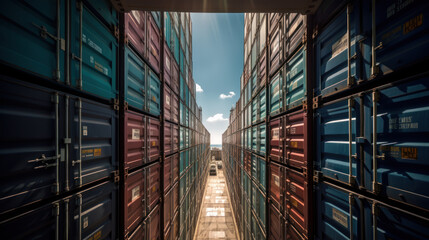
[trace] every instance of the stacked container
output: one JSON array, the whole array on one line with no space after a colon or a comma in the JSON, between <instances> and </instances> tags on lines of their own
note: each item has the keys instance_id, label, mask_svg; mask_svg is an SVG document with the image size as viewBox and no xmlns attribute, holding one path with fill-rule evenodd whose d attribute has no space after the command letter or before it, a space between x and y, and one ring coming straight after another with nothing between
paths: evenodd
<instances>
[{"instance_id":1,"label":"stacked container","mask_svg":"<svg viewBox=\"0 0 429 240\"><path fill-rule=\"evenodd\" d=\"M241 96L230 116L230 125L223 135L223 159L233 207L242 239L403 239L409 237L423 239L428 237L428 193L425 189L429 176L424 159L426 151L427 94L427 72L423 69L429 59L425 47L428 41L427 26L423 20L429 5L423 1L346 1L325 0L314 15L286 14L245 14L244 67L241 79Z\"/></svg>"},{"instance_id":2,"label":"stacked container","mask_svg":"<svg viewBox=\"0 0 429 240\"><path fill-rule=\"evenodd\" d=\"M61 0L54 3L32 5L23 1L6 1L0 13L5 22L1 27L7 34L0 39L1 79L0 113L2 126L1 149L2 174L0 230L7 239L41 238L46 239L183 239L193 236L208 170L210 135L202 124L201 111L195 100L195 84L192 78L192 45L191 22L189 13L169 13L134 11L122 14L115 11L109 1L90 2Z\"/></svg>"},{"instance_id":3,"label":"stacked container","mask_svg":"<svg viewBox=\"0 0 429 240\"><path fill-rule=\"evenodd\" d=\"M1 31L9 33L2 36L0 41L1 77L0 112L1 126L1 189L0 230L4 239L62 239L117 238L118 212L118 132L117 89L118 15L108 1L89 2L75 1L38 2L4 1L0 13L2 20Z\"/></svg>"}]
</instances>

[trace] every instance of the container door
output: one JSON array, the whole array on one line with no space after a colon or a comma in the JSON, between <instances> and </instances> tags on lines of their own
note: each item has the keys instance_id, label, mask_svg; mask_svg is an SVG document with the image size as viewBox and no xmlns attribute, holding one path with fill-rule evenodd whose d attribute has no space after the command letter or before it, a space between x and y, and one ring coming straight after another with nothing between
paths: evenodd
<instances>
[{"instance_id":1,"label":"container door","mask_svg":"<svg viewBox=\"0 0 429 240\"><path fill-rule=\"evenodd\" d=\"M164 228L163 228L165 233L166 232L170 226L172 214L172 191L170 190L169 192L165 194L164 199L164 222L163 224Z\"/></svg>"},{"instance_id":2,"label":"container door","mask_svg":"<svg viewBox=\"0 0 429 240\"><path fill-rule=\"evenodd\" d=\"M168 190L171 186L172 182L172 164L173 156L169 156L171 157L166 157L164 163L164 193L168 191Z\"/></svg>"},{"instance_id":3,"label":"container door","mask_svg":"<svg viewBox=\"0 0 429 240\"><path fill-rule=\"evenodd\" d=\"M308 235L309 215L308 208L309 210L308 187L308 182L305 175L297 171L290 169L286 169L286 215L290 223L296 227L302 234L306 236Z\"/></svg>"},{"instance_id":4,"label":"container door","mask_svg":"<svg viewBox=\"0 0 429 240\"><path fill-rule=\"evenodd\" d=\"M145 201L146 199L144 187L145 187L145 173L143 169L141 169L126 176L124 180L124 192L125 190L124 203L126 204L123 211L125 224L125 234L131 234L145 216L145 208L146 204Z\"/></svg>"},{"instance_id":5,"label":"container door","mask_svg":"<svg viewBox=\"0 0 429 240\"><path fill-rule=\"evenodd\" d=\"M426 187L429 183L428 173L429 169L429 164L426 159L429 153L429 141L427 137L429 134L429 122L427 121L429 112L428 106L429 98L429 85L427 77L413 82L407 81L399 85L380 90L378 93L368 94L365 99L369 102L364 106L372 106L367 108L366 120L365 125L368 126L367 138L369 139L372 134L376 133L376 139L372 139L372 144L367 142L367 148L365 159L369 159L372 161L366 161L366 169L372 169L367 174L365 181L366 187L374 191L372 187L372 182L375 174L376 183L379 188L377 192L396 200L424 208L429 205L429 189ZM376 161L376 165L377 169L373 169L373 161ZM375 123L372 117L375 113L377 117ZM376 159L372 158L375 154Z\"/></svg>"},{"instance_id":6,"label":"container door","mask_svg":"<svg viewBox=\"0 0 429 240\"><path fill-rule=\"evenodd\" d=\"M270 124L270 149L269 153L270 159L278 162L282 162L283 148L283 133L282 122L283 118L281 117L276 119L271 120L269 124Z\"/></svg>"},{"instance_id":7,"label":"container door","mask_svg":"<svg viewBox=\"0 0 429 240\"><path fill-rule=\"evenodd\" d=\"M156 76L154 72L150 71L149 72L149 76L148 87L147 85L148 92L147 97L148 95L147 104L148 104L147 108L149 112L150 113L156 116L160 116L160 107L161 107L160 103L161 93L160 91L161 83L157 76Z\"/></svg>"},{"instance_id":8,"label":"container door","mask_svg":"<svg viewBox=\"0 0 429 240\"><path fill-rule=\"evenodd\" d=\"M284 225L285 221L279 211L272 205L271 204L269 209L270 213L270 222L269 231L271 239L276 240L283 240L284 238Z\"/></svg>"},{"instance_id":9,"label":"container door","mask_svg":"<svg viewBox=\"0 0 429 240\"><path fill-rule=\"evenodd\" d=\"M65 147L61 143L60 139L64 139L63 125L65 121L63 112L64 98L55 93L15 84L2 80L0 84L0 117L1 121L0 130L0 175L4 177L0 183L0 213L43 199L53 196L63 190L65 186L56 172L61 166L59 161L65 157Z\"/></svg>"},{"instance_id":10,"label":"container door","mask_svg":"<svg viewBox=\"0 0 429 240\"><path fill-rule=\"evenodd\" d=\"M304 44L305 44L304 35L306 33L307 23L306 25L307 20L306 16L298 13L289 13L285 15L285 42L284 40L285 48L285 57L288 58L293 55L298 48Z\"/></svg>"},{"instance_id":11,"label":"container door","mask_svg":"<svg viewBox=\"0 0 429 240\"><path fill-rule=\"evenodd\" d=\"M74 149L70 149L71 153L69 157L69 164L70 173L68 181L71 186L78 187L110 176L115 169L117 163L116 154L117 145L116 140L116 128L117 116L115 110L110 106L78 98L73 100L73 110L69 121L72 128L71 135L71 139Z\"/></svg>"},{"instance_id":12,"label":"container door","mask_svg":"<svg viewBox=\"0 0 429 240\"><path fill-rule=\"evenodd\" d=\"M124 92L125 101L131 106L142 111L146 111L146 98L147 92L146 83L147 75L146 77L147 70L146 66L141 58L137 57L137 55L132 51L129 48L125 47L124 80Z\"/></svg>"},{"instance_id":13,"label":"container door","mask_svg":"<svg viewBox=\"0 0 429 240\"><path fill-rule=\"evenodd\" d=\"M131 233L127 239L132 240L138 240L145 239L146 235L146 233L145 224L143 223L137 227L133 233Z\"/></svg>"},{"instance_id":14,"label":"container door","mask_svg":"<svg viewBox=\"0 0 429 240\"><path fill-rule=\"evenodd\" d=\"M148 159L150 162L155 161L159 158L160 154L160 123L158 119L148 117L147 120L147 131L148 129L147 136L147 149Z\"/></svg>"},{"instance_id":15,"label":"container door","mask_svg":"<svg viewBox=\"0 0 429 240\"><path fill-rule=\"evenodd\" d=\"M173 143L172 128L172 124L165 122L164 125L164 151L166 155L167 155L171 154L173 146L172 147Z\"/></svg>"},{"instance_id":16,"label":"container door","mask_svg":"<svg viewBox=\"0 0 429 240\"><path fill-rule=\"evenodd\" d=\"M258 105L258 98L254 98L252 102L252 124L255 124L258 120L258 115L257 113L259 108Z\"/></svg>"},{"instance_id":17,"label":"container door","mask_svg":"<svg viewBox=\"0 0 429 240\"><path fill-rule=\"evenodd\" d=\"M179 122L179 99L177 95L173 93L172 95L171 93L171 110L172 116L171 120L175 123L178 124Z\"/></svg>"},{"instance_id":18,"label":"container door","mask_svg":"<svg viewBox=\"0 0 429 240\"><path fill-rule=\"evenodd\" d=\"M173 106L172 101L174 101L172 98L172 93L169 87L165 86L164 89L164 119L170 121L172 120L172 112Z\"/></svg>"},{"instance_id":19,"label":"container door","mask_svg":"<svg viewBox=\"0 0 429 240\"><path fill-rule=\"evenodd\" d=\"M159 205L148 217L146 224L147 224L147 228L148 240L155 240L160 239L160 233L162 233L160 221L160 210Z\"/></svg>"},{"instance_id":20,"label":"container door","mask_svg":"<svg viewBox=\"0 0 429 240\"><path fill-rule=\"evenodd\" d=\"M271 81L270 86L270 105L269 103L270 109L270 115L273 116L283 111L283 79L282 72L280 72L275 75Z\"/></svg>"},{"instance_id":21,"label":"container door","mask_svg":"<svg viewBox=\"0 0 429 240\"><path fill-rule=\"evenodd\" d=\"M18 1L3 1L0 11L0 16L2 20L2 24L0 30L3 34L0 38L0 60L13 67L24 70L49 80L65 82L65 76L64 67L65 49L60 46L65 43L65 23L64 19L65 13L65 1L50 1L36 2L20 0ZM58 2L59 6L60 12L56 11ZM53 37L58 37L57 41Z\"/></svg>"},{"instance_id":22,"label":"container door","mask_svg":"<svg viewBox=\"0 0 429 240\"><path fill-rule=\"evenodd\" d=\"M166 42L164 44L164 69L163 74L164 78L164 82L171 88L171 74L172 70L171 61L171 54L167 44L169 44L169 42L166 38ZM167 31L167 25L165 28L165 31ZM168 15L168 13L164 13L167 15Z\"/></svg>"},{"instance_id":23,"label":"container door","mask_svg":"<svg viewBox=\"0 0 429 240\"><path fill-rule=\"evenodd\" d=\"M360 154L356 147L357 133L360 133L361 120L360 107L360 99L353 97L348 99L343 99L324 106L316 110L316 125L317 133L316 140L318 144L316 146L317 151L316 169L323 172L323 176L348 184L353 185L357 184L362 185L362 179L361 175L362 171L359 165Z\"/></svg>"},{"instance_id":24,"label":"container door","mask_svg":"<svg viewBox=\"0 0 429 240\"><path fill-rule=\"evenodd\" d=\"M275 163L271 162L270 165L270 177L269 196L271 201L274 206L281 211L284 209L283 203L284 199L284 188L283 184L284 182L283 167Z\"/></svg>"},{"instance_id":25,"label":"container door","mask_svg":"<svg viewBox=\"0 0 429 240\"><path fill-rule=\"evenodd\" d=\"M147 204L147 213L154 209L155 205L157 204L160 197L160 177L161 179L160 172L160 165L159 163L155 163L152 165L147 167L146 170L146 174L147 180L146 184Z\"/></svg>"},{"instance_id":26,"label":"container door","mask_svg":"<svg viewBox=\"0 0 429 240\"><path fill-rule=\"evenodd\" d=\"M291 109L302 105L302 101L305 99L306 95L306 67L305 69L306 63L306 51L307 50L303 49L296 54L293 58L288 61L286 67L287 71L286 82L286 108Z\"/></svg>"},{"instance_id":27,"label":"container door","mask_svg":"<svg viewBox=\"0 0 429 240\"><path fill-rule=\"evenodd\" d=\"M87 239L91 238L110 239L116 239L117 215L117 190L115 184L112 182L105 182L75 195L69 200L70 208L70 212L68 221L71 225L69 228L71 232L69 233L72 239Z\"/></svg>"},{"instance_id":28,"label":"container door","mask_svg":"<svg viewBox=\"0 0 429 240\"><path fill-rule=\"evenodd\" d=\"M146 12L142 11L135 11L135 10L128 13L124 14L125 21L124 25L127 43L132 46L133 49L139 54L141 58L146 58Z\"/></svg>"},{"instance_id":29,"label":"container door","mask_svg":"<svg viewBox=\"0 0 429 240\"><path fill-rule=\"evenodd\" d=\"M97 96L108 99L115 99L117 94L116 77L116 64L118 44L118 36L113 35L111 30L99 20L93 12L82 2L76 1L72 1L71 7L72 11L71 18L71 56L77 57L70 57L71 67L71 79L72 85L78 88Z\"/></svg>"},{"instance_id":30,"label":"container door","mask_svg":"<svg viewBox=\"0 0 429 240\"><path fill-rule=\"evenodd\" d=\"M160 54L161 48L160 31L152 15L151 14L147 14L148 18L147 29L148 27L148 55L149 63L154 71L158 74L160 71Z\"/></svg>"},{"instance_id":31,"label":"container door","mask_svg":"<svg viewBox=\"0 0 429 240\"><path fill-rule=\"evenodd\" d=\"M259 126L258 127L258 131L259 135L258 140L258 150L260 154L265 156L266 148L266 128L265 123L264 123Z\"/></svg>"},{"instance_id":32,"label":"container door","mask_svg":"<svg viewBox=\"0 0 429 240\"><path fill-rule=\"evenodd\" d=\"M298 168L303 169L307 173L307 118L306 113L302 110L297 112L286 115L285 120L286 124L285 131L285 161L287 165Z\"/></svg>"},{"instance_id":33,"label":"container door","mask_svg":"<svg viewBox=\"0 0 429 240\"><path fill-rule=\"evenodd\" d=\"M273 31L270 35L270 75L273 75L279 68L283 60L283 33L281 25L284 22L278 22L276 26L274 27Z\"/></svg>"},{"instance_id":34,"label":"container door","mask_svg":"<svg viewBox=\"0 0 429 240\"><path fill-rule=\"evenodd\" d=\"M124 132L126 141L125 144L125 154L124 158L125 162L125 169L132 169L141 166L146 162L145 151L146 147L145 138L145 118L143 115L135 113L129 111L125 113L125 130Z\"/></svg>"},{"instance_id":35,"label":"container door","mask_svg":"<svg viewBox=\"0 0 429 240\"><path fill-rule=\"evenodd\" d=\"M258 129L256 125L255 127L251 128L252 130L252 132L251 137L252 135L251 147L252 151L256 152L258 150L257 145L258 147L257 143L258 144L257 140L258 136Z\"/></svg>"}]
</instances>

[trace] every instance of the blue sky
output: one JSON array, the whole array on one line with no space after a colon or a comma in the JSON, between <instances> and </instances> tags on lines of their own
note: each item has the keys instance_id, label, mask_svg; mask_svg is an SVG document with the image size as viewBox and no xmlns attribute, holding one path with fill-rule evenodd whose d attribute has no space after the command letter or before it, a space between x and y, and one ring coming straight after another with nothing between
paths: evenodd
<instances>
[{"instance_id":1,"label":"blue sky","mask_svg":"<svg viewBox=\"0 0 429 240\"><path fill-rule=\"evenodd\" d=\"M239 98L240 80L243 68L243 64L244 14L227 14L223 13L219 14L207 13L191 13L192 22L193 46L193 74L195 82L201 87L202 92L197 92L197 104L203 108L203 123L211 135L211 144L221 144L221 136L228 126L229 112L231 108Z\"/></svg>"}]
</instances>

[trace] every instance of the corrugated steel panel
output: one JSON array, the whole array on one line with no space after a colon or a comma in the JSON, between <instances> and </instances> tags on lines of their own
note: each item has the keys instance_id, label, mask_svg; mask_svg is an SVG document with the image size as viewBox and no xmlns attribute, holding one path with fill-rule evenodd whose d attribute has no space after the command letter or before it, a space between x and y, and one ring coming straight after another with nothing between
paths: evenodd
<instances>
[{"instance_id":1,"label":"corrugated steel panel","mask_svg":"<svg viewBox=\"0 0 429 240\"><path fill-rule=\"evenodd\" d=\"M281 70L271 79L270 86L270 100L269 105L270 109L270 115L273 116L280 113L284 111L284 89L283 70Z\"/></svg>"},{"instance_id":2,"label":"corrugated steel panel","mask_svg":"<svg viewBox=\"0 0 429 240\"><path fill-rule=\"evenodd\" d=\"M285 173L286 183L286 215L289 222L293 224L299 231L302 235L306 236L308 235L309 219L309 208L308 187L308 183L307 179L305 175L297 171L290 169L286 169L286 175Z\"/></svg>"},{"instance_id":3,"label":"corrugated steel panel","mask_svg":"<svg viewBox=\"0 0 429 240\"><path fill-rule=\"evenodd\" d=\"M170 48L171 50L171 45L172 45L171 41L172 27L172 19L169 12L164 12L164 31L165 41L169 49Z\"/></svg>"},{"instance_id":4,"label":"corrugated steel panel","mask_svg":"<svg viewBox=\"0 0 429 240\"><path fill-rule=\"evenodd\" d=\"M153 14L147 14L147 18L148 40L148 55L149 63L153 69L158 75L160 71L160 63L161 59L160 59L162 44L161 46L160 30L157 25L157 23L154 19L152 15Z\"/></svg>"},{"instance_id":5,"label":"corrugated steel panel","mask_svg":"<svg viewBox=\"0 0 429 240\"><path fill-rule=\"evenodd\" d=\"M177 183L172 187L173 191L172 189L173 199L172 197L173 205L173 212L178 212L180 202L179 189L179 182L175 182Z\"/></svg>"},{"instance_id":6,"label":"corrugated steel panel","mask_svg":"<svg viewBox=\"0 0 429 240\"><path fill-rule=\"evenodd\" d=\"M280 165L273 162L270 162L270 178L269 193L270 201L275 207L281 211L285 210L284 201L284 195L285 197L284 189L284 185L285 181L284 176L284 170L285 168Z\"/></svg>"},{"instance_id":7,"label":"corrugated steel panel","mask_svg":"<svg viewBox=\"0 0 429 240\"><path fill-rule=\"evenodd\" d=\"M172 121L172 116L173 106L172 101L174 101L172 94L173 96L173 94L171 90L168 86L164 86L164 119L167 120Z\"/></svg>"},{"instance_id":8,"label":"corrugated steel panel","mask_svg":"<svg viewBox=\"0 0 429 240\"><path fill-rule=\"evenodd\" d=\"M144 223L142 223L136 228L134 232L127 237L123 237L126 239L131 240L140 240L145 238L146 236L145 227Z\"/></svg>"},{"instance_id":9,"label":"corrugated steel panel","mask_svg":"<svg viewBox=\"0 0 429 240\"><path fill-rule=\"evenodd\" d=\"M168 85L170 87L172 87L172 81L171 83L172 73L172 56L170 50L167 45L168 44L164 42L164 65L163 74L164 78L163 79L164 83ZM167 13L166 13L167 15L169 14Z\"/></svg>"},{"instance_id":10,"label":"corrugated steel panel","mask_svg":"<svg viewBox=\"0 0 429 240\"><path fill-rule=\"evenodd\" d=\"M146 225L147 239L153 240L160 239L162 231L160 219L161 218L160 207L158 204L156 207L149 215L146 219L145 221Z\"/></svg>"},{"instance_id":11,"label":"corrugated steel panel","mask_svg":"<svg viewBox=\"0 0 429 240\"><path fill-rule=\"evenodd\" d=\"M173 205L172 204L172 196L173 190L172 188L169 192L165 193L164 198L164 213L163 211L164 218L163 227L163 231L166 232L170 226L172 218L172 213L173 215L172 209Z\"/></svg>"},{"instance_id":12,"label":"corrugated steel panel","mask_svg":"<svg viewBox=\"0 0 429 240\"><path fill-rule=\"evenodd\" d=\"M172 141L173 147L173 153L179 151L179 126L174 124L171 126L173 126L172 133L173 133L172 138L173 136L173 143Z\"/></svg>"},{"instance_id":13,"label":"corrugated steel panel","mask_svg":"<svg viewBox=\"0 0 429 240\"><path fill-rule=\"evenodd\" d=\"M284 51L284 44L283 37L284 33L283 32L282 25L284 24L282 20L273 28L273 32L270 35L269 39L270 43L269 54L270 57L269 66L270 71L269 74L272 75L278 70L281 64L284 60L284 55L283 57Z\"/></svg>"},{"instance_id":14,"label":"corrugated steel panel","mask_svg":"<svg viewBox=\"0 0 429 240\"><path fill-rule=\"evenodd\" d=\"M1 81L1 98L0 113L2 117L2 147L8 151L2 151L2 158L13 159L13 163L3 161L4 166L2 176L10 176L7 181L3 181L1 195L1 212L5 211L79 187L107 177L114 171L116 163L116 113L110 106L46 89L38 88L32 85L19 85ZM9 126L20 126L19 131ZM33 126L38 126L36 130Z\"/></svg>"},{"instance_id":15,"label":"corrugated steel panel","mask_svg":"<svg viewBox=\"0 0 429 240\"><path fill-rule=\"evenodd\" d=\"M29 211L9 219L5 220L0 223L0 228L2 231L2 237L9 239L32 239L36 238L43 239L55 239L56 235L60 239L61 233L65 233L67 228L69 236L74 239L80 238L85 239L99 237L102 239L116 239L117 209L116 211L117 197L117 190L115 184L111 182L105 182L88 189L54 202Z\"/></svg>"},{"instance_id":16,"label":"corrugated steel panel","mask_svg":"<svg viewBox=\"0 0 429 240\"><path fill-rule=\"evenodd\" d=\"M123 207L124 224L125 234L130 235L146 215L146 210L145 177L145 172L143 168L139 170L134 172L127 175L124 179L124 194L123 199L125 203Z\"/></svg>"},{"instance_id":17,"label":"corrugated steel panel","mask_svg":"<svg viewBox=\"0 0 429 240\"><path fill-rule=\"evenodd\" d=\"M118 40L112 33L111 29L98 20L96 16L84 4L83 11L77 7L71 8L71 41L70 45L71 49L71 55L77 56L77 58L71 57L70 78L73 86L98 96L109 99L116 98L117 92L117 87L116 76ZM82 14L82 22L80 22L80 14ZM79 6L77 2L75 6Z\"/></svg>"},{"instance_id":18,"label":"corrugated steel panel","mask_svg":"<svg viewBox=\"0 0 429 240\"><path fill-rule=\"evenodd\" d=\"M157 160L160 156L160 142L161 138L160 133L160 122L159 120L154 118L148 117L147 120L147 127L148 131L147 136L147 149L148 161L153 161Z\"/></svg>"},{"instance_id":19,"label":"corrugated steel panel","mask_svg":"<svg viewBox=\"0 0 429 240\"><path fill-rule=\"evenodd\" d=\"M172 94L171 97L172 97L171 100L172 107L171 112L172 116L171 119L174 123L179 124L179 96L178 98L177 94Z\"/></svg>"},{"instance_id":20,"label":"corrugated steel panel","mask_svg":"<svg viewBox=\"0 0 429 240\"><path fill-rule=\"evenodd\" d=\"M147 111L147 95L148 89L146 85L147 74L147 70L146 65L141 58L138 57L132 50L127 47L125 47L124 59L125 57L124 70L124 95L125 101L131 106L136 108L140 110Z\"/></svg>"},{"instance_id":21,"label":"corrugated steel panel","mask_svg":"<svg viewBox=\"0 0 429 240\"><path fill-rule=\"evenodd\" d=\"M306 55L307 51L304 49L302 49L293 56L293 58L286 62L286 68L287 72L286 77L286 108L289 109L302 105L302 101L305 100L307 94L306 89Z\"/></svg>"},{"instance_id":22,"label":"corrugated steel panel","mask_svg":"<svg viewBox=\"0 0 429 240\"><path fill-rule=\"evenodd\" d=\"M166 157L164 161L164 193L166 193L171 186L172 184L172 180L173 176L172 175L173 167L172 163L173 159L174 156L168 156L170 157Z\"/></svg>"},{"instance_id":23,"label":"corrugated steel panel","mask_svg":"<svg viewBox=\"0 0 429 240\"><path fill-rule=\"evenodd\" d=\"M161 94L161 83L157 76L156 76L154 72L150 71L148 73L148 83L147 87L148 91L147 97L148 96L147 102L148 104L147 108L150 113L157 116L160 115L160 111L161 105L160 106Z\"/></svg>"},{"instance_id":24,"label":"corrugated steel panel","mask_svg":"<svg viewBox=\"0 0 429 240\"><path fill-rule=\"evenodd\" d=\"M270 239L277 240L281 240L285 239L284 232L285 234L285 220L281 214L279 210L276 209L273 205L269 205L270 217L270 222L269 229Z\"/></svg>"},{"instance_id":25,"label":"corrugated steel panel","mask_svg":"<svg viewBox=\"0 0 429 240\"><path fill-rule=\"evenodd\" d=\"M166 122L164 124L164 153L167 155L171 154L173 149L173 132L172 134L173 128L173 124Z\"/></svg>"},{"instance_id":26,"label":"corrugated steel panel","mask_svg":"<svg viewBox=\"0 0 429 240\"><path fill-rule=\"evenodd\" d=\"M129 13L124 13L124 31L126 38L126 43L132 46L136 51L142 58L146 58L147 43L146 38L146 21L147 17L146 16L146 12L142 11L132 11Z\"/></svg>"},{"instance_id":27,"label":"corrugated steel panel","mask_svg":"<svg viewBox=\"0 0 429 240\"><path fill-rule=\"evenodd\" d=\"M279 117L281 118L272 119L269 123L270 135L270 142L269 147L270 145L269 155L270 159L278 162L282 162L283 160L283 138L284 134L283 129L283 117Z\"/></svg>"},{"instance_id":28,"label":"corrugated steel panel","mask_svg":"<svg viewBox=\"0 0 429 240\"><path fill-rule=\"evenodd\" d=\"M146 168L146 176L147 178L146 185L147 201L146 199L147 208L147 212L149 212L153 210L155 206L158 202L161 196L161 192L160 185L161 180L160 171L161 173L160 165L159 163L155 163Z\"/></svg>"},{"instance_id":29,"label":"corrugated steel panel","mask_svg":"<svg viewBox=\"0 0 429 240\"><path fill-rule=\"evenodd\" d=\"M286 115L284 119L285 125L284 127L285 131L285 139L284 158L287 165L303 169L306 175L308 166L307 151L307 113L303 110L295 112Z\"/></svg>"},{"instance_id":30,"label":"corrugated steel panel","mask_svg":"<svg viewBox=\"0 0 429 240\"><path fill-rule=\"evenodd\" d=\"M285 53L285 57L288 58L293 55L298 48L302 45L306 43L306 37L307 19L306 15L304 15L297 13L289 13L284 15L285 17L284 31L285 33L285 48L284 46Z\"/></svg>"},{"instance_id":31,"label":"corrugated steel panel","mask_svg":"<svg viewBox=\"0 0 429 240\"><path fill-rule=\"evenodd\" d=\"M123 131L125 139L124 164L125 169L130 169L138 167L143 165L146 161L146 151L145 153L146 145L146 135L145 116L131 111L126 111L124 114L124 131Z\"/></svg>"}]
</instances>

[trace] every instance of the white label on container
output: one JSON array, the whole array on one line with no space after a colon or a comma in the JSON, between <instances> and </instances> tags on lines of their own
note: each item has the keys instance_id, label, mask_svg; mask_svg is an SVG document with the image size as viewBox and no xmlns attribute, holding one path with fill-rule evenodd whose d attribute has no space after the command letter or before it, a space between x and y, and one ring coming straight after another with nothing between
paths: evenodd
<instances>
[{"instance_id":1,"label":"white label on container","mask_svg":"<svg viewBox=\"0 0 429 240\"><path fill-rule=\"evenodd\" d=\"M170 59L168 58L166 58L166 63L165 61L167 69L170 70Z\"/></svg>"},{"instance_id":2,"label":"white label on container","mask_svg":"<svg viewBox=\"0 0 429 240\"><path fill-rule=\"evenodd\" d=\"M273 173L274 178L274 182L276 186L280 187L280 180L278 175L274 175Z\"/></svg>"},{"instance_id":3,"label":"white label on container","mask_svg":"<svg viewBox=\"0 0 429 240\"><path fill-rule=\"evenodd\" d=\"M87 228L89 224L88 221L88 217L85 217L83 220L83 229Z\"/></svg>"},{"instance_id":4,"label":"white label on container","mask_svg":"<svg viewBox=\"0 0 429 240\"><path fill-rule=\"evenodd\" d=\"M136 186L138 187L134 187L132 190L132 201L133 201L139 197L140 195L140 186Z\"/></svg>"},{"instance_id":5,"label":"white label on container","mask_svg":"<svg viewBox=\"0 0 429 240\"><path fill-rule=\"evenodd\" d=\"M335 57L347 49L347 42L348 36L347 38L347 33L346 33L336 42L332 45L332 54L331 58L333 58Z\"/></svg>"},{"instance_id":6,"label":"white label on container","mask_svg":"<svg viewBox=\"0 0 429 240\"><path fill-rule=\"evenodd\" d=\"M334 208L332 210L332 215L333 219L339 223L343 226L347 228L348 228L348 219L347 215L340 211Z\"/></svg>"},{"instance_id":7,"label":"white label on container","mask_svg":"<svg viewBox=\"0 0 429 240\"><path fill-rule=\"evenodd\" d=\"M166 99L166 104L169 108L170 106L170 96L168 95L166 95L165 101Z\"/></svg>"},{"instance_id":8,"label":"white label on container","mask_svg":"<svg viewBox=\"0 0 429 240\"><path fill-rule=\"evenodd\" d=\"M279 128L276 128L272 130L272 140L279 140Z\"/></svg>"},{"instance_id":9,"label":"white label on container","mask_svg":"<svg viewBox=\"0 0 429 240\"><path fill-rule=\"evenodd\" d=\"M131 11L131 12L135 19L138 23L140 26L140 13L137 11Z\"/></svg>"},{"instance_id":10,"label":"white label on container","mask_svg":"<svg viewBox=\"0 0 429 240\"><path fill-rule=\"evenodd\" d=\"M82 127L83 131L82 132L83 136L87 136L88 134L88 130L87 126L84 126Z\"/></svg>"},{"instance_id":11,"label":"white label on container","mask_svg":"<svg viewBox=\"0 0 429 240\"><path fill-rule=\"evenodd\" d=\"M140 138L140 129L132 129L132 140L139 140Z\"/></svg>"}]
</instances>

